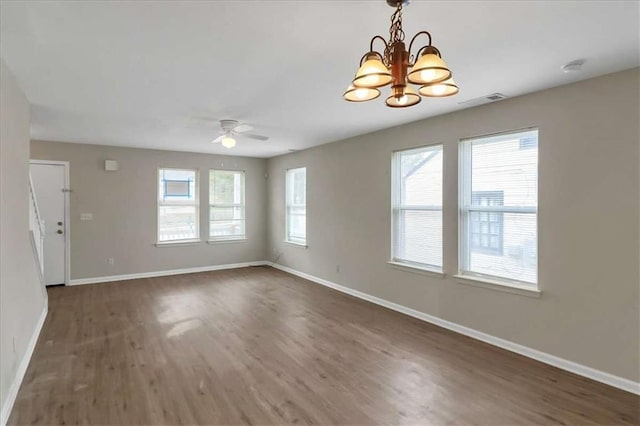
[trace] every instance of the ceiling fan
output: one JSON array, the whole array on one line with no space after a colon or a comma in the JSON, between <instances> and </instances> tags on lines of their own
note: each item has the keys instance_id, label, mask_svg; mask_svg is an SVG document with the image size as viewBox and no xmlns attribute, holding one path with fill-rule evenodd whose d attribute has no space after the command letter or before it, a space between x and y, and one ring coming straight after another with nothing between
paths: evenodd
<instances>
[{"instance_id":1,"label":"ceiling fan","mask_svg":"<svg viewBox=\"0 0 640 426\"><path fill-rule=\"evenodd\" d=\"M236 120L221 120L220 122L221 132L219 136L212 141L212 143L220 143L227 148L233 148L236 144L236 137L244 137L264 141L268 140L270 137L254 134L245 133L253 129L250 125L242 124Z\"/></svg>"}]
</instances>

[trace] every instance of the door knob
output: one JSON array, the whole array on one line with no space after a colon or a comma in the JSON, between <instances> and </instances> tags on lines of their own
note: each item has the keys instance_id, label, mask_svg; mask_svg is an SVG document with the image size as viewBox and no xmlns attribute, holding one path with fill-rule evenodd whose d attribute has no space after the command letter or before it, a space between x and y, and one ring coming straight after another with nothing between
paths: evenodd
<instances>
[{"instance_id":1,"label":"door knob","mask_svg":"<svg viewBox=\"0 0 640 426\"><path fill-rule=\"evenodd\" d=\"M58 226L62 226L63 224L64 223L60 221L58 222L57 223Z\"/></svg>"},{"instance_id":2,"label":"door knob","mask_svg":"<svg viewBox=\"0 0 640 426\"><path fill-rule=\"evenodd\" d=\"M59 234L63 234L63 231L62 230L58 230L57 233Z\"/></svg>"}]
</instances>

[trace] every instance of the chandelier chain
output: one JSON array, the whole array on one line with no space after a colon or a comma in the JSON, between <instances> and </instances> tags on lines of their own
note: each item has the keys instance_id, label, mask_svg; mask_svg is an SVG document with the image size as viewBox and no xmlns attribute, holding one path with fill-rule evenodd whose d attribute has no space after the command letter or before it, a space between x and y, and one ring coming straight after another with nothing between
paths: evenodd
<instances>
[{"instance_id":1,"label":"chandelier chain","mask_svg":"<svg viewBox=\"0 0 640 426\"><path fill-rule=\"evenodd\" d=\"M403 42L405 38L405 34L403 30L402 23L402 3L400 3L395 11L391 17L391 24L389 32L390 34L390 40L385 49L384 56L388 63L390 63L392 50L396 42Z\"/></svg>"}]
</instances>

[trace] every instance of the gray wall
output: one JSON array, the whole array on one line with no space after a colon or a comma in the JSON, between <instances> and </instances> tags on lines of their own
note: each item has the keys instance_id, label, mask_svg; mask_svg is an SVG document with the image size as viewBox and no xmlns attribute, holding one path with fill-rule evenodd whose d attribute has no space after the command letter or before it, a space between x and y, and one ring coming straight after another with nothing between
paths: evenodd
<instances>
[{"instance_id":1,"label":"gray wall","mask_svg":"<svg viewBox=\"0 0 640 426\"><path fill-rule=\"evenodd\" d=\"M0 59L0 233L1 237L0 256L0 401L3 415L7 415L5 404L12 384L16 378L18 368L26 354L28 345L33 335L46 303L46 294L40 281L29 234L29 132L30 122L29 103L4 63Z\"/></svg>"},{"instance_id":2,"label":"gray wall","mask_svg":"<svg viewBox=\"0 0 640 426\"><path fill-rule=\"evenodd\" d=\"M635 69L388 129L269 160L269 254L284 253L278 263L411 308L634 381L639 381L639 192L639 70ZM531 126L539 126L539 286L544 293L539 299L461 284L451 277L457 270L457 185L458 139ZM391 151L434 143L444 143L444 279L394 269L385 263L390 257L390 191ZM307 166L308 249L284 244L284 175L287 168Z\"/></svg>"},{"instance_id":3,"label":"gray wall","mask_svg":"<svg viewBox=\"0 0 640 426\"><path fill-rule=\"evenodd\" d=\"M70 161L71 206L71 279L77 279L256 261L264 260L266 253L266 160L242 157L227 157L211 155L69 143L33 141L31 145L31 159ZM157 199L157 169L161 167L198 169L200 174L200 228L204 241L196 245L163 247L156 247ZM213 168L245 170L246 182L247 240L242 242L207 244L204 236L208 229L208 170ZM104 171L104 159L118 160L119 170L115 172ZM93 213L93 221L80 221L80 213ZM114 265L108 265L107 258L114 258Z\"/></svg>"}]
</instances>

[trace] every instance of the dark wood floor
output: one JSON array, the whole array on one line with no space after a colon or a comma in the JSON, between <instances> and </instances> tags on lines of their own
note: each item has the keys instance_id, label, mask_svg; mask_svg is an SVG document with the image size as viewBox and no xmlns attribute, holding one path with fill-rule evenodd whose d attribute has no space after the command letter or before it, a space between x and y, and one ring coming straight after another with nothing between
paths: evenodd
<instances>
[{"instance_id":1,"label":"dark wood floor","mask_svg":"<svg viewBox=\"0 0 640 426\"><path fill-rule=\"evenodd\" d=\"M74 287L49 289L49 314L8 424L146 424L472 424L495 425L539 424L639 424L639 397L560 370L339 293L268 267L249 268Z\"/></svg>"}]
</instances>

